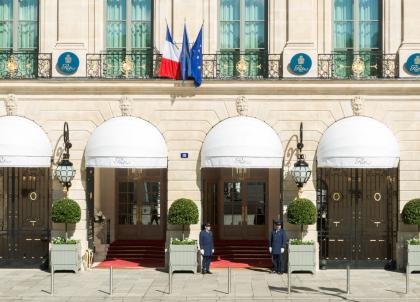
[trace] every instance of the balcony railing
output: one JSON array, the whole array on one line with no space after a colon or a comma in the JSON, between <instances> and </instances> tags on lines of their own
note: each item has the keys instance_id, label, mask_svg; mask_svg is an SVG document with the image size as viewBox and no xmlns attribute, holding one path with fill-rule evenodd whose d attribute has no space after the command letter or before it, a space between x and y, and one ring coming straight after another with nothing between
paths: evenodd
<instances>
[{"instance_id":1,"label":"balcony railing","mask_svg":"<svg viewBox=\"0 0 420 302\"><path fill-rule=\"evenodd\" d=\"M329 54L320 54L318 57L318 77L322 79L366 79L389 78L397 78L399 69L398 64L398 56L395 54L381 54L383 53L368 51L370 52L340 52Z\"/></svg>"},{"instance_id":2,"label":"balcony railing","mask_svg":"<svg viewBox=\"0 0 420 302\"><path fill-rule=\"evenodd\" d=\"M52 72L51 55L50 53L26 52L22 52L0 51L0 79L22 79L45 78L51 78Z\"/></svg>"}]
</instances>

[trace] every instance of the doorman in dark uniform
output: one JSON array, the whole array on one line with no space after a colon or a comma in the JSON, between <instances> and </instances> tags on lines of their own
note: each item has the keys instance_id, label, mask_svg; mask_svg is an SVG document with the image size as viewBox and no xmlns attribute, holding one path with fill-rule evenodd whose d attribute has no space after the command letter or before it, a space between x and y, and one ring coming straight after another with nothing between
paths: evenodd
<instances>
[{"instance_id":1,"label":"doorman in dark uniform","mask_svg":"<svg viewBox=\"0 0 420 302\"><path fill-rule=\"evenodd\" d=\"M281 274L284 272L284 254L287 242L287 236L286 232L283 228L283 225L282 221L278 220L275 223L275 227L270 236L269 241L269 251L272 256L272 260L273 264L272 273L276 273Z\"/></svg>"},{"instance_id":2,"label":"doorman in dark uniform","mask_svg":"<svg viewBox=\"0 0 420 302\"><path fill-rule=\"evenodd\" d=\"M209 270L212 254L213 256L214 250L214 246L213 235L211 231L211 227L210 223L206 223L204 228L205 229L200 232L199 239L200 252L203 257L202 262L202 274L211 274L210 270Z\"/></svg>"}]
</instances>

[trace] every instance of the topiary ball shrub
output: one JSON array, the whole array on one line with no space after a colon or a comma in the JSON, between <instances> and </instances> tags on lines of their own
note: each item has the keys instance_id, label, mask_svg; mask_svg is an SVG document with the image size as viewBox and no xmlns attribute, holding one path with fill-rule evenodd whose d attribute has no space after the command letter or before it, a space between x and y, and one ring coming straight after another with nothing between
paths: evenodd
<instances>
[{"instance_id":1,"label":"topiary ball shrub","mask_svg":"<svg viewBox=\"0 0 420 302\"><path fill-rule=\"evenodd\" d=\"M182 198L175 200L172 204L169 209L168 216L168 223L175 225L182 225L182 239L184 239L184 231L185 225L197 224L199 217L199 211L197 205L191 199Z\"/></svg>"},{"instance_id":2,"label":"topiary ball shrub","mask_svg":"<svg viewBox=\"0 0 420 302\"><path fill-rule=\"evenodd\" d=\"M402 211L402 219L405 224L417 225L419 233L420 233L420 199L413 199L406 203Z\"/></svg>"},{"instance_id":3,"label":"topiary ball shrub","mask_svg":"<svg viewBox=\"0 0 420 302\"><path fill-rule=\"evenodd\" d=\"M315 223L317 219L317 211L315 206L311 200L303 198L297 198L288 205L287 210L287 219L289 223L297 225L301 225L301 239L303 239L303 225L311 225Z\"/></svg>"},{"instance_id":4,"label":"topiary ball shrub","mask_svg":"<svg viewBox=\"0 0 420 302\"><path fill-rule=\"evenodd\" d=\"M71 199L65 197L54 202L52 206L52 211L51 216L54 223L65 223L66 242L68 238L67 229L67 224L75 224L79 222L81 218L81 210L79 204L75 201Z\"/></svg>"}]
</instances>

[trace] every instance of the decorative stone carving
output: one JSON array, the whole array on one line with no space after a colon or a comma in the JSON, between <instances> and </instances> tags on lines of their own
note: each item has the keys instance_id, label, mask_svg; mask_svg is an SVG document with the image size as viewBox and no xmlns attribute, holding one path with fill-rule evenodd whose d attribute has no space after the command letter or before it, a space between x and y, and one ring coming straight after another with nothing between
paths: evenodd
<instances>
[{"instance_id":1,"label":"decorative stone carving","mask_svg":"<svg viewBox=\"0 0 420 302\"><path fill-rule=\"evenodd\" d=\"M8 116L15 115L16 115L17 111L17 99L15 95L14 94L10 94L4 99L6 112Z\"/></svg>"},{"instance_id":2,"label":"decorative stone carving","mask_svg":"<svg viewBox=\"0 0 420 302\"><path fill-rule=\"evenodd\" d=\"M351 100L351 104L353 112L354 115L357 116L361 115L363 110L363 101L362 97L358 96L356 96Z\"/></svg>"},{"instance_id":3,"label":"decorative stone carving","mask_svg":"<svg viewBox=\"0 0 420 302\"><path fill-rule=\"evenodd\" d=\"M132 112L132 102L131 98L127 97L128 96L123 96L120 100L120 108L122 116L130 116Z\"/></svg>"},{"instance_id":4,"label":"decorative stone carving","mask_svg":"<svg viewBox=\"0 0 420 302\"><path fill-rule=\"evenodd\" d=\"M242 116L242 115L246 115L248 111L248 102L246 97L244 96L239 96L236 100L236 107L238 114Z\"/></svg>"}]
</instances>

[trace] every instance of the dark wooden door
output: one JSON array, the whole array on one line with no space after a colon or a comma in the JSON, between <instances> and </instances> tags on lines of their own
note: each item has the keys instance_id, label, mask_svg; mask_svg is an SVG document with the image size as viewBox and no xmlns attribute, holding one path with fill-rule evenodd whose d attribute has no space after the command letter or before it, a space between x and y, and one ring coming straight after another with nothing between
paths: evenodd
<instances>
[{"instance_id":1,"label":"dark wooden door","mask_svg":"<svg viewBox=\"0 0 420 302\"><path fill-rule=\"evenodd\" d=\"M331 265L338 265L351 261L353 265L362 267L383 266L393 258L393 247L396 230L392 217L396 217L397 209L396 169L318 169L319 176L318 183L318 225L321 259L327 260Z\"/></svg>"},{"instance_id":2,"label":"dark wooden door","mask_svg":"<svg viewBox=\"0 0 420 302\"><path fill-rule=\"evenodd\" d=\"M0 205L1 211L0 223L1 227L0 240L0 255L3 259L11 261L16 260L28 263L39 263L48 256L48 247L50 228L50 180L48 168L2 168L0 171Z\"/></svg>"}]
</instances>

